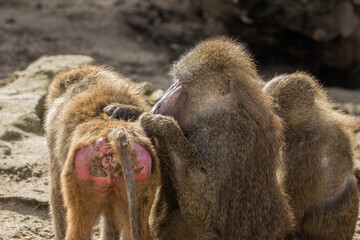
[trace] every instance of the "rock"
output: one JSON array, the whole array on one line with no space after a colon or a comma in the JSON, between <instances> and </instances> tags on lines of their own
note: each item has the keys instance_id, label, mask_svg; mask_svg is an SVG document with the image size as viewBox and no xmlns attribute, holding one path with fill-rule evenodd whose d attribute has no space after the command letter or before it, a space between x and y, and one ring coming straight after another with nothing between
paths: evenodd
<instances>
[{"instance_id":1,"label":"rock","mask_svg":"<svg viewBox=\"0 0 360 240\"><path fill-rule=\"evenodd\" d=\"M148 82L142 82L139 84L142 90L144 95L149 96L150 96L153 91L154 91L153 88L152 84Z\"/></svg>"},{"instance_id":2,"label":"rock","mask_svg":"<svg viewBox=\"0 0 360 240\"><path fill-rule=\"evenodd\" d=\"M10 130L5 130L3 134L1 134L0 139L6 141L18 141L22 140L23 137L22 134L16 131Z\"/></svg>"},{"instance_id":3,"label":"rock","mask_svg":"<svg viewBox=\"0 0 360 240\"><path fill-rule=\"evenodd\" d=\"M45 101L46 95L43 96L39 99L38 104L35 106L35 110L36 114L41 121L42 124L44 120L45 108Z\"/></svg>"},{"instance_id":4,"label":"rock","mask_svg":"<svg viewBox=\"0 0 360 240\"><path fill-rule=\"evenodd\" d=\"M165 92L163 90L159 89L156 90L151 94L147 100L149 104L153 106L154 105L161 99Z\"/></svg>"},{"instance_id":5,"label":"rock","mask_svg":"<svg viewBox=\"0 0 360 240\"><path fill-rule=\"evenodd\" d=\"M5 144L4 143L0 143L0 159L4 158L6 156L10 156L11 154L11 148Z\"/></svg>"},{"instance_id":6,"label":"rock","mask_svg":"<svg viewBox=\"0 0 360 240\"><path fill-rule=\"evenodd\" d=\"M54 75L61 71L66 71L77 67L83 64L87 64L93 61L92 57L77 55L60 55L56 56L45 56L30 64L25 70L16 72L13 76L15 80L11 83L1 88L0 89L0 104L2 107L0 115L5 116L0 119L0 123L6 125L12 125L21 115L30 113L36 111L40 118L43 114L43 105L40 104L42 98L46 95L47 89Z\"/></svg>"},{"instance_id":7,"label":"rock","mask_svg":"<svg viewBox=\"0 0 360 240\"><path fill-rule=\"evenodd\" d=\"M349 103L334 103L334 109L339 110L340 110L345 113L348 114L356 115L360 115L360 104L353 103L347 102Z\"/></svg>"},{"instance_id":8,"label":"rock","mask_svg":"<svg viewBox=\"0 0 360 240\"><path fill-rule=\"evenodd\" d=\"M88 64L93 62L92 58L88 56L78 55L57 55L53 56L43 56L34 62L29 65L25 70L15 73L20 76L27 75L25 76L32 77L38 75L45 75L48 79L52 79L55 74L61 71L66 71L77 67L83 64Z\"/></svg>"},{"instance_id":9,"label":"rock","mask_svg":"<svg viewBox=\"0 0 360 240\"><path fill-rule=\"evenodd\" d=\"M42 127L39 117L34 113L36 112L32 112L20 116L13 124L15 127L19 128L25 132L34 133L38 135L42 135L43 134Z\"/></svg>"},{"instance_id":10,"label":"rock","mask_svg":"<svg viewBox=\"0 0 360 240\"><path fill-rule=\"evenodd\" d=\"M339 1L336 5L335 10L335 14L337 26L339 32L342 37L346 38L352 35L354 32L358 24L358 20L352 4L348 1Z\"/></svg>"},{"instance_id":11,"label":"rock","mask_svg":"<svg viewBox=\"0 0 360 240\"><path fill-rule=\"evenodd\" d=\"M204 28L202 28L202 20L193 14L192 5L195 1L128 1L127 4L126 10L119 12L121 15L121 19L125 19L125 24L142 35L142 37L154 39L156 42L169 43L192 43L197 40L204 37ZM228 16L220 13L217 15L224 17ZM221 2L221 0L210 0L215 1ZM212 12L217 12L216 10Z\"/></svg>"},{"instance_id":12,"label":"rock","mask_svg":"<svg viewBox=\"0 0 360 240\"><path fill-rule=\"evenodd\" d=\"M280 13L276 15L277 21L286 28L309 36L317 41L329 42L339 36L346 38L350 37L355 31L358 24L358 20L353 6L350 0L328 1L309 1L305 2L301 1L292 1L280 0L279 2L270 4L272 11L266 11L271 15L277 7Z\"/></svg>"},{"instance_id":13,"label":"rock","mask_svg":"<svg viewBox=\"0 0 360 240\"><path fill-rule=\"evenodd\" d=\"M336 37L336 33L332 32L328 33L330 32L326 29L322 28L316 28L313 32L311 36L314 40L319 41L328 41Z\"/></svg>"}]
</instances>

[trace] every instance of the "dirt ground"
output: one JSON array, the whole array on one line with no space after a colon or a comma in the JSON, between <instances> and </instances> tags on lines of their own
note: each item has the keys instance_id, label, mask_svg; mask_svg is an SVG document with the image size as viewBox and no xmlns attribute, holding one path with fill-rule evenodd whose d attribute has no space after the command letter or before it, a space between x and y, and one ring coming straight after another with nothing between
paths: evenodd
<instances>
[{"instance_id":1,"label":"dirt ground","mask_svg":"<svg viewBox=\"0 0 360 240\"><path fill-rule=\"evenodd\" d=\"M144 81L151 82L155 88L166 89L171 83L167 74L171 62L181 53L198 30L204 28L198 20L187 16L181 1L169 1L105 0L101 1L91 0L40 0L36 1L18 0L0 0L0 210L0 239L52 239L54 235L49 215L48 156L46 141L38 118L41 114L41 103L50 79L57 71L75 67L83 63L93 62L107 65L139 82ZM360 147L360 90L347 90L331 87L328 91L336 107L352 116L358 151ZM288 68L272 66L264 66L260 71L265 79ZM86 55L92 57L78 56L62 56L43 58L29 66L28 65L44 55L50 56L67 54ZM354 239L360 239L360 219L359 222ZM99 231L95 231L95 239Z\"/></svg>"}]
</instances>

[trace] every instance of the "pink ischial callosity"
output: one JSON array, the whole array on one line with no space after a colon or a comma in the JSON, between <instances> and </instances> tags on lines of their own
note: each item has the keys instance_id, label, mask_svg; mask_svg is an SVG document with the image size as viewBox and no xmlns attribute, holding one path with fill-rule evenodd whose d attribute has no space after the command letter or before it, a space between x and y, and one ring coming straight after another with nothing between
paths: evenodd
<instances>
[{"instance_id":1,"label":"pink ischial callosity","mask_svg":"<svg viewBox=\"0 0 360 240\"><path fill-rule=\"evenodd\" d=\"M111 186L115 186L122 181L124 181L122 172L121 161L114 156L105 138L100 138L94 143L78 150L75 155L74 162L75 175L79 180L86 181L93 181L98 185L107 187ZM137 181L143 181L148 180L151 173L151 157L148 151L143 146L135 142L131 142L131 148L136 154L136 159L131 163L134 170L134 179Z\"/></svg>"},{"instance_id":2,"label":"pink ischial callosity","mask_svg":"<svg viewBox=\"0 0 360 240\"><path fill-rule=\"evenodd\" d=\"M108 157L113 155L106 155L110 153L110 149L107 144L106 140L103 138L101 138L93 144L84 147L78 150L76 153L74 161L74 165L76 177L80 180L87 181L95 181L98 185L109 186L111 183L111 178L107 172L107 177L94 177L90 175L89 169L94 165L99 167L106 172L102 165L102 159L107 157L107 161L104 161L105 164L111 161Z\"/></svg>"},{"instance_id":3,"label":"pink ischial callosity","mask_svg":"<svg viewBox=\"0 0 360 240\"><path fill-rule=\"evenodd\" d=\"M134 167L135 171L134 178L137 181L141 181L146 180L148 179L150 174L151 174L151 163L152 163L150 154L149 153L143 146L135 142L132 142L131 145L132 150L137 154L136 161L135 160Z\"/></svg>"}]
</instances>

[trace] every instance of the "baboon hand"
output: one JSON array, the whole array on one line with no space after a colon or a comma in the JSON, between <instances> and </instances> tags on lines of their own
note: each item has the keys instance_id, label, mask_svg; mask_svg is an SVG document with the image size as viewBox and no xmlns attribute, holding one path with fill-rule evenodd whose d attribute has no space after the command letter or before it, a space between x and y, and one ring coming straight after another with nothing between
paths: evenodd
<instances>
[{"instance_id":1,"label":"baboon hand","mask_svg":"<svg viewBox=\"0 0 360 240\"><path fill-rule=\"evenodd\" d=\"M112 103L112 104L106 106L103 110L110 118L113 118L121 120L128 121L137 120L141 114L142 112L138 109L134 107L126 105L124 105L116 103Z\"/></svg>"},{"instance_id":2,"label":"baboon hand","mask_svg":"<svg viewBox=\"0 0 360 240\"><path fill-rule=\"evenodd\" d=\"M153 137L160 137L158 138L169 136L175 136L180 132L181 134L181 131L175 120L171 117L165 116L158 114L145 113L141 115L140 120L141 124L145 131L148 136Z\"/></svg>"}]
</instances>

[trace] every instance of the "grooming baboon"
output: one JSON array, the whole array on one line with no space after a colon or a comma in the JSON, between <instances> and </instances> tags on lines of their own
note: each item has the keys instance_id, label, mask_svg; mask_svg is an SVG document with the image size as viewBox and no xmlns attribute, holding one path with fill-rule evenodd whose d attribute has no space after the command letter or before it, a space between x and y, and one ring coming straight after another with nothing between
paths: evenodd
<instances>
[{"instance_id":1,"label":"grooming baboon","mask_svg":"<svg viewBox=\"0 0 360 240\"><path fill-rule=\"evenodd\" d=\"M337 239L351 239L354 233L358 212L358 193L352 174L354 151L351 133L346 125L346 117L332 108L325 93L313 77L304 73L293 74L277 76L264 86L264 91L273 98L276 110L279 116L283 118L285 123L285 129L284 133L286 144L283 154L287 174L284 179L284 186L290 198L290 203L293 210L296 222L295 230L300 239L322 239L326 240Z\"/></svg>"},{"instance_id":2,"label":"grooming baboon","mask_svg":"<svg viewBox=\"0 0 360 240\"><path fill-rule=\"evenodd\" d=\"M172 73L175 82L155 106L151 112L171 116L170 117L147 113L140 116L140 121L147 134L154 138L163 170L162 172L163 182L168 182L166 190L161 189L154 210L155 221L151 224L154 237L163 239L285 239L292 230L291 214L283 192L276 178L276 172L279 166L280 156L282 124L279 118L271 109L271 100L261 89L258 84L259 78L252 59L243 46L225 38L219 38L202 42L173 65ZM173 116L181 128L172 120ZM121 118L121 110L118 114Z\"/></svg>"},{"instance_id":3,"label":"grooming baboon","mask_svg":"<svg viewBox=\"0 0 360 240\"><path fill-rule=\"evenodd\" d=\"M57 75L50 86L46 102L47 109L45 127L51 159L50 167L51 181L51 208L53 219L56 239L91 239L91 231L99 216L103 215L103 222L102 235L103 239L136 239L149 239L149 227L148 223L150 211L160 179L159 164L151 143L138 122L132 121L114 121L103 112L103 108L111 103L117 103L132 109L137 108L141 111L147 111L148 108L135 83L105 68L93 66L83 66L66 73Z\"/></svg>"}]
</instances>

